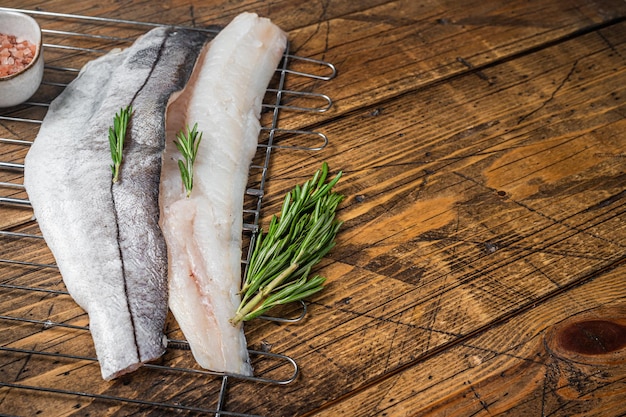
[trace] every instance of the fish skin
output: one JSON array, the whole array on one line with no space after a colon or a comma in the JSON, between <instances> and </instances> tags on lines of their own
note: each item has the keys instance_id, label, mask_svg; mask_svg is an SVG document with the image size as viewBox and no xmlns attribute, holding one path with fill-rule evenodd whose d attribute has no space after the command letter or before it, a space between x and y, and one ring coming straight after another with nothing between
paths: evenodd
<instances>
[{"instance_id":1,"label":"fish skin","mask_svg":"<svg viewBox=\"0 0 626 417\"><path fill-rule=\"evenodd\" d=\"M169 102L186 84L207 36L201 32L159 27L146 33L125 50L112 52L87 64L76 79L53 101L25 161L24 184L43 235L55 258L69 293L89 315L89 326L104 380L109 380L134 370L164 353L166 340L163 333L167 311L167 249L158 225L159 217L158 198L162 151L165 145L165 112ZM113 185L108 132L116 112L130 104L133 109L125 144L119 181Z\"/></svg>"},{"instance_id":2,"label":"fish skin","mask_svg":"<svg viewBox=\"0 0 626 417\"><path fill-rule=\"evenodd\" d=\"M259 121L262 99L286 47L287 35L271 22L252 13L242 13L236 17L205 47L187 87L168 109L167 126L168 137L163 162L160 203L162 208L161 225L167 243L169 258L170 308L189 344L194 358L204 368L214 371L243 375L253 375L242 323L235 326L230 322L240 302L243 216L244 197L249 175L249 167L256 152L261 125ZM177 130L196 123L203 134L194 168L194 184L190 198L186 197L176 162L180 157L173 143Z\"/></svg>"}]
</instances>

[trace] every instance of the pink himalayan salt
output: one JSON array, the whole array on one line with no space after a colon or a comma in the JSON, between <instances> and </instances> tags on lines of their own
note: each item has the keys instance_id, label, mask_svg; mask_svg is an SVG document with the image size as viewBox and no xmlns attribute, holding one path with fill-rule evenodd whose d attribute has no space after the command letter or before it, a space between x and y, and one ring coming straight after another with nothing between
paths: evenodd
<instances>
[{"instance_id":1,"label":"pink himalayan salt","mask_svg":"<svg viewBox=\"0 0 626 417\"><path fill-rule=\"evenodd\" d=\"M15 36L0 33L0 77L6 77L21 71L29 65L36 53L36 45L33 44L26 40L18 42Z\"/></svg>"}]
</instances>

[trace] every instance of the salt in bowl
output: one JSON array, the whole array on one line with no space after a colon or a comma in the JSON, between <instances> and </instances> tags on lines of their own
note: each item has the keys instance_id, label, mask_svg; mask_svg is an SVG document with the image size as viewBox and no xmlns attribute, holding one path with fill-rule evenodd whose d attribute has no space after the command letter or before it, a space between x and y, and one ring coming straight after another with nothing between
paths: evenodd
<instances>
[{"instance_id":1,"label":"salt in bowl","mask_svg":"<svg viewBox=\"0 0 626 417\"><path fill-rule=\"evenodd\" d=\"M25 39L36 46L35 54L31 62L23 69L19 72L9 75L0 78L0 107L9 107L17 105L27 100L36 92L40 85L43 77L44 63L43 57L41 29L35 19L28 15L20 12L8 11L0 10L0 33L7 35L14 35L19 42ZM2 48L0 44L0 53Z\"/></svg>"}]
</instances>

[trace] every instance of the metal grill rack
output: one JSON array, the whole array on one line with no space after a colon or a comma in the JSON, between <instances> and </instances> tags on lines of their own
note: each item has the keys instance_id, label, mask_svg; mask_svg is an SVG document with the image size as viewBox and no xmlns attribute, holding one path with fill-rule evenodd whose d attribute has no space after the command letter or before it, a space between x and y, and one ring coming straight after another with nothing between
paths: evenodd
<instances>
[{"instance_id":1,"label":"metal grill rack","mask_svg":"<svg viewBox=\"0 0 626 417\"><path fill-rule=\"evenodd\" d=\"M251 168L251 177L244 210L244 238L248 249L242 261L245 269L258 228L272 150L278 148L311 151L322 150L329 141L323 133L313 131L281 128L281 118L290 112L306 112L321 113L330 109L333 103L327 95L306 91L291 90L286 87L290 78L326 82L336 75L335 67L328 62L291 55L288 47L263 102L262 130L255 164ZM283 385L290 384L298 377L298 364L289 356L258 350L250 350L251 358L258 358L260 371L252 377L222 374L174 364L148 364L142 372L148 372L151 376L174 375L177 381L186 378L200 378L215 387L206 389L212 394L210 406L187 405L173 395L171 401L156 400L120 390L120 394L86 390L6 381L0 373L0 388L29 395L47 395L68 400L80 398L107 403L120 403L157 410L186 412L195 415L234 416L255 416L251 414L228 411L226 403L227 392L233 383ZM13 10L32 15L41 24L44 41L44 53L56 56L46 67L42 88L62 90L77 74L84 63L115 48L129 45L140 35L159 23L152 23L35 11L0 8L0 10ZM51 321L30 312L21 316L3 314L2 303L16 295L48 298L64 305L70 305L71 299L63 285L56 265L28 258L28 248L33 245L41 248L45 243L33 221L26 220L18 226L0 226L0 245L22 246L24 255L0 256L0 271L11 271L0 276L0 324L18 325L24 335L42 332L56 338L64 338L62 332L89 334L84 313L75 313L84 323L76 324L71 320ZM16 108L0 109L0 125L18 126L28 134L17 133L15 137L0 137L0 147L17 147L16 155L23 155L34 139L49 102L30 101ZM4 340L0 335L0 357L8 361L35 360L48 366L97 363L97 359L82 352L57 351L45 347L32 349L10 346L13 340ZM21 180L24 160L8 160L0 163L0 177L0 219L6 216L3 210L16 210L32 214ZM168 352L189 356L186 340L168 339ZM292 322L301 320L306 314L305 304L301 303L301 313L295 317L261 317L266 320ZM301 139L283 144L276 140L277 134ZM219 28L186 28L217 33ZM68 30L59 31L59 20ZM55 22L52 28L45 27L47 22ZM7 133L16 130L7 127ZM299 66L306 70L293 69Z\"/></svg>"}]
</instances>

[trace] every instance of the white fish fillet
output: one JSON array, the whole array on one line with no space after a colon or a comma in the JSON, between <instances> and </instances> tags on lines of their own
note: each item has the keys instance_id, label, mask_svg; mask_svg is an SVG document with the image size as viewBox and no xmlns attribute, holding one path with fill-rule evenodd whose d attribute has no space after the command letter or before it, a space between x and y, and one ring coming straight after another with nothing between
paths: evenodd
<instances>
[{"instance_id":1,"label":"white fish fillet","mask_svg":"<svg viewBox=\"0 0 626 417\"><path fill-rule=\"evenodd\" d=\"M164 326L167 313L167 251L158 223L159 212L158 197L162 154L165 143L165 111L171 96L182 89L188 80L199 53L207 39L198 32L156 28L137 40L132 46L120 52L112 52L87 64L76 79L52 102L35 141L26 157L24 183L44 238L53 253L67 288L73 298L89 315L89 326L104 379L112 379L162 355L165 349ZM112 186L111 159L108 138L108 129L116 112L130 104L134 107L125 146L120 182Z\"/></svg>"},{"instance_id":2,"label":"white fish fillet","mask_svg":"<svg viewBox=\"0 0 626 417\"><path fill-rule=\"evenodd\" d=\"M243 201L251 162L257 148L260 129L259 120L263 96L286 47L287 36L269 20L250 13L242 13L217 35L199 59L192 78L182 94L168 109L166 150L163 159L160 200L161 208L161 226L167 243L169 262L169 306L189 343L195 359L202 367L215 371L247 375L252 374L242 325L233 326L230 322L240 302L242 243ZM195 165L193 191L190 198L186 198L177 163L180 156L173 142L176 132L186 126L192 127L196 122L203 135Z\"/></svg>"}]
</instances>

